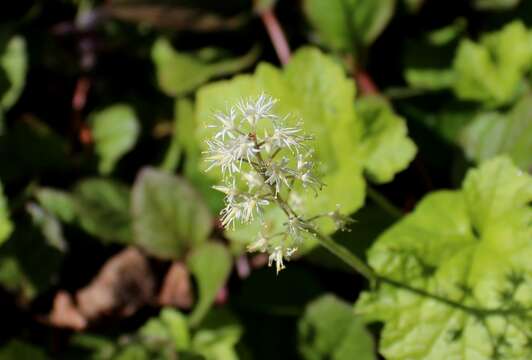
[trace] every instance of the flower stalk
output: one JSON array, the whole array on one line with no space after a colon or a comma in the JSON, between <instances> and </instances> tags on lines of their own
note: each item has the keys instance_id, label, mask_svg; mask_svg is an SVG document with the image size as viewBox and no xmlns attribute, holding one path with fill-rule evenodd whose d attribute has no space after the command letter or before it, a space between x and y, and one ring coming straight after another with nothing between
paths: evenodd
<instances>
[{"instance_id":1,"label":"flower stalk","mask_svg":"<svg viewBox=\"0 0 532 360\"><path fill-rule=\"evenodd\" d=\"M261 6L260 1L255 1L256 3L255 7L262 21L269 36L275 51L282 65L286 65L289 61L291 56L291 51L284 32L273 10L273 3L266 6Z\"/></svg>"},{"instance_id":2,"label":"flower stalk","mask_svg":"<svg viewBox=\"0 0 532 360\"><path fill-rule=\"evenodd\" d=\"M356 270L372 280L374 275L371 269L361 260L320 232L317 227L316 220L328 217L339 230L344 230L351 219L339 213L339 209L308 217L295 211L294 205L301 207L301 194L311 190L317 196L323 185L314 172L313 152L308 143L313 138L303 132L301 120L297 119L293 125L291 115L280 116L273 110L278 100L262 94L256 98L244 99L224 113L219 112L214 115L215 124L207 127L217 129L207 144L206 159L208 163L207 171L217 169L221 172L222 184L213 187L225 194L226 207L220 213L222 226L233 230L239 222L244 224L259 220L263 230L259 233L257 238L248 246L248 250L268 253L270 266L275 262L277 272L285 268L284 262L290 259L307 237L315 237L329 250L340 257ZM264 221L264 214L267 208L275 205L285 213L286 220L282 225L282 229L270 229L271 225Z\"/></svg>"}]
</instances>

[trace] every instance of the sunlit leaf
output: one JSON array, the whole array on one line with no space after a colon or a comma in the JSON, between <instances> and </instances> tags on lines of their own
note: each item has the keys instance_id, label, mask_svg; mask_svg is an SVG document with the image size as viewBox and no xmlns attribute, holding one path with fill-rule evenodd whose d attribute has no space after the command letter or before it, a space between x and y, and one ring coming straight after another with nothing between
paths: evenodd
<instances>
[{"instance_id":1,"label":"sunlit leaf","mask_svg":"<svg viewBox=\"0 0 532 360\"><path fill-rule=\"evenodd\" d=\"M404 119L394 113L391 107L384 99L376 97L365 97L357 102L357 114L364 124L364 134L362 140L362 147L364 148L366 161L365 168L371 179L377 182L387 182L391 181L396 173L406 168L415 155L416 151L416 146L407 136L407 129Z\"/></svg>"},{"instance_id":2,"label":"sunlit leaf","mask_svg":"<svg viewBox=\"0 0 532 360\"><path fill-rule=\"evenodd\" d=\"M368 252L369 263L380 275L429 293L425 295L393 285L383 284L375 291L363 293L357 303L357 312L368 318L384 322L379 349L387 359L447 359L455 357L466 360L499 358L524 359L530 358L529 335L532 328L528 310L532 304L532 262L531 224L532 177L518 169L506 158L496 158L467 173L462 190L435 192L425 197L411 214L402 219L382 235ZM446 302L435 297L445 298Z\"/></svg>"},{"instance_id":3,"label":"sunlit leaf","mask_svg":"<svg viewBox=\"0 0 532 360\"><path fill-rule=\"evenodd\" d=\"M526 29L522 22L516 21L504 26L500 31L488 34L482 37L481 41L477 43L470 40L463 40L460 44L455 57L453 67L456 78L453 90L460 99L481 101L494 105L506 104L517 95L519 85L522 80L524 74L532 68L532 33Z\"/></svg>"}]
</instances>

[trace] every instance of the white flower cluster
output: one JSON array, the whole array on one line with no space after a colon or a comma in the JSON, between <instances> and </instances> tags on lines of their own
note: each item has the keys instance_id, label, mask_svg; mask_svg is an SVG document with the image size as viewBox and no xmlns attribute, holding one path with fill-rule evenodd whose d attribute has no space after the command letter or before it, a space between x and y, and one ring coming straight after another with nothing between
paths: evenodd
<instances>
[{"instance_id":1,"label":"white flower cluster","mask_svg":"<svg viewBox=\"0 0 532 360\"><path fill-rule=\"evenodd\" d=\"M256 98L250 98L243 100L225 112L215 113L214 118L216 123L208 126L217 130L207 144L206 159L208 166L207 171L216 168L221 169L223 184L213 187L225 194L226 207L220 213L223 226L233 228L238 223L248 223L258 218L261 222L265 207L272 205L279 206L285 213L287 217L284 231L273 234L268 233L266 224L257 239L248 247L249 251L267 252L269 256L269 265L276 263L277 273L284 268L283 260L289 260L303 240L304 236L309 231L309 224L296 214L286 199L294 188L311 189L317 193L322 188L322 183L313 173L312 153L307 144L311 137L304 134L301 121L290 126L291 116L279 116L273 111L278 99L262 94ZM329 213L323 216L328 216L334 213Z\"/></svg>"}]
</instances>

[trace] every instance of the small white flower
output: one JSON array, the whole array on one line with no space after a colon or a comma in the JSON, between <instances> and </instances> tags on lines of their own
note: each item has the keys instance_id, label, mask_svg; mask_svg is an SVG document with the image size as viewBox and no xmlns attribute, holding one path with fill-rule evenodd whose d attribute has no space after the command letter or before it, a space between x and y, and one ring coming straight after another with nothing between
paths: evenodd
<instances>
[{"instance_id":1,"label":"small white flower","mask_svg":"<svg viewBox=\"0 0 532 360\"><path fill-rule=\"evenodd\" d=\"M233 179L231 184L222 185L218 185L212 186L212 188L225 194L225 199L226 203L232 203L234 202L236 197L240 194L240 192L236 186L236 182L234 178Z\"/></svg>"},{"instance_id":2,"label":"small white flower","mask_svg":"<svg viewBox=\"0 0 532 360\"><path fill-rule=\"evenodd\" d=\"M205 171L209 171L215 167L220 167L223 175L229 174L230 175L241 170L236 161L237 159L232 148L226 146L226 144L221 141L217 140L207 141L208 150L204 152L207 155L205 160L210 164Z\"/></svg>"},{"instance_id":3,"label":"small white flower","mask_svg":"<svg viewBox=\"0 0 532 360\"><path fill-rule=\"evenodd\" d=\"M277 119L277 115L271 112L273 107L277 100L262 93L254 102L252 98L245 100L240 101L237 106L243 117L248 121L250 125L254 128L257 122L262 119L269 119L273 120Z\"/></svg>"},{"instance_id":4,"label":"small white flower","mask_svg":"<svg viewBox=\"0 0 532 360\"><path fill-rule=\"evenodd\" d=\"M246 182L248 186L248 192L251 192L256 189L260 190L264 185L263 179L255 172L245 172L241 174L243 178Z\"/></svg>"},{"instance_id":5,"label":"small white flower","mask_svg":"<svg viewBox=\"0 0 532 360\"><path fill-rule=\"evenodd\" d=\"M347 226L355 221L348 216L347 216L340 213L340 205L338 204L337 203L335 211L332 211L327 214L334 222L337 229L341 231L345 231L349 232L350 230Z\"/></svg>"},{"instance_id":6,"label":"small white flower","mask_svg":"<svg viewBox=\"0 0 532 360\"><path fill-rule=\"evenodd\" d=\"M225 228L235 228L236 223L248 223L259 217L263 227L258 237L247 247L248 251L257 251L269 253L269 267L275 262L277 272L285 268L283 261L288 261L305 237L305 233L313 232L310 223L315 217L304 221L298 214L302 207L303 197L295 192L292 186L301 184L303 189L296 187L301 191L309 187L316 191L322 188L322 184L313 174L314 165L309 154L304 156L301 152L307 149L305 142L312 138L303 133L301 124L287 125L288 116L280 117L272 111L277 100L263 93L258 97L245 99L239 102L236 107L229 108L225 113L221 112L214 114L216 124L208 126L218 129L211 141L207 142L208 150L204 152L208 163L207 171L219 166L225 183L212 187L225 194L225 207L220 213L220 221ZM262 218L264 209L274 198L288 215L283 230L272 235L268 229L269 225ZM337 211L319 216L330 216L338 225L345 220ZM257 123L262 120L269 120L261 124L260 131L264 136L259 136ZM289 197L283 200L285 194Z\"/></svg>"},{"instance_id":7,"label":"small white flower","mask_svg":"<svg viewBox=\"0 0 532 360\"><path fill-rule=\"evenodd\" d=\"M246 195L240 206L242 210L241 218L243 222L247 223L253 221L255 212L262 216L262 211L261 207L269 205L269 201L265 199L262 199L255 195L254 196Z\"/></svg>"},{"instance_id":8,"label":"small white flower","mask_svg":"<svg viewBox=\"0 0 532 360\"><path fill-rule=\"evenodd\" d=\"M268 266L271 266L275 260L276 266L276 272L278 273L285 268L284 263L283 265L283 260L289 260L292 255L297 251L297 248L288 248L284 249L280 246L276 246L270 254L268 261Z\"/></svg>"},{"instance_id":9,"label":"small white flower","mask_svg":"<svg viewBox=\"0 0 532 360\"><path fill-rule=\"evenodd\" d=\"M256 195L246 194L238 194L238 196L230 199L226 198L226 207L220 211L222 226L227 227L231 226L234 229L236 222L248 223L254 220L255 213L262 217L262 207L267 206L270 201L263 199Z\"/></svg>"},{"instance_id":10,"label":"small white flower","mask_svg":"<svg viewBox=\"0 0 532 360\"><path fill-rule=\"evenodd\" d=\"M239 135L233 142L231 146L233 155L239 162L241 164L244 159L249 162L261 151L256 146L254 141L247 136L243 135Z\"/></svg>"},{"instance_id":11,"label":"small white flower","mask_svg":"<svg viewBox=\"0 0 532 360\"><path fill-rule=\"evenodd\" d=\"M305 188L308 187L312 188L317 194L318 190L322 190L323 185L319 179L315 176L312 171L314 166L313 162L306 159L311 155L307 154L306 156L299 154L297 160L297 177Z\"/></svg>"},{"instance_id":12,"label":"small white flower","mask_svg":"<svg viewBox=\"0 0 532 360\"><path fill-rule=\"evenodd\" d=\"M286 224L285 223L288 235L289 234L296 243L301 243L303 240L303 233L307 232L306 228L304 227L304 223L298 218L294 216L291 216Z\"/></svg>"},{"instance_id":13,"label":"small white flower","mask_svg":"<svg viewBox=\"0 0 532 360\"><path fill-rule=\"evenodd\" d=\"M260 251L261 252L266 252L268 247L268 243L269 239L264 235L262 231L259 234L258 238L252 243L247 246L247 251L252 252Z\"/></svg>"},{"instance_id":14,"label":"small white flower","mask_svg":"<svg viewBox=\"0 0 532 360\"><path fill-rule=\"evenodd\" d=\"M235 133L239 132L237 125L239 124L235 124L236 116L236 109L233 107L231 107L228 113L219 112L214 114L214 118L222 124L212 125L207 126L213 128L218 128L219 130L214 137L216 139L226 140L225 139L226 134L229 138L234 139Z\"/></svg>"},{"instance_id":15,"label":"small white flower","mask_svg":"<svg viewBox=\"0 0 532 360\"><path fill-rule=\"evenodd\" d=\"M283 184L290 188L288 178L295 175L293 170L287 167L289 160L286 158L281 159L283 160L277 162L273 161L270 162L267 167L265 173L266 178L265 183L269 184L275 187L275 197L279 193Z\"/></svg>"},{"instance_id":16,"label":"small white flower","mask_svg":"<svg viewBox=\"0 0 532 360\"><path fill-rule=\"evenodd\" d=\"M232 227L234 230L236 222L242 218L242 209L239 203L228 203L224 209L222 209L220 213L221 217L221 221L224 228Z\"/></svg>"},{"instance_id":17,"label":"small white flower","mask_svg":"<svg viewBox=\"0 0 532 360\"><path fill-rule=\"evenodd\" d=\"M283 148L287 147L291 151L299 152L299 149L303 146L305 141L310 139L309 137L301 134L302 130L303 131L299 124L294 127L284 127L277 123L274 123L274 127L273 134L269 138L266 134L269 143L273 146L279 148Z\"/></svg>"}]
</instances>

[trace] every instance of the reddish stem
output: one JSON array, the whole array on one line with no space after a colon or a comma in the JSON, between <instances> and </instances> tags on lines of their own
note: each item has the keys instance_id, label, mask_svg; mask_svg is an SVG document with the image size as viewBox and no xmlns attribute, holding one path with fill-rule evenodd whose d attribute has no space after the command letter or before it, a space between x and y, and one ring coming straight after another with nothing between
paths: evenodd
<instances>
[{"instance_id":1,"label":"reddish stem","mask_svg":"<svg viewBox=\"0 0 532 360\"><path fill-rule=\"evenodd\" d=\"M362 96L375 95L379 94L380 92L378 88L367 71L362 68L355 59L353 55L349 54L350 55L346 55L346 63L352 73L358 89L359 89Z\"/></svg>"},{"instance_id":2,"label":"reddish stem","mask_svg":"<svg viewBox=\"0 0 532 360\"><path fill-rule=\"evenodd\" d=\"M77 81L72 100L72 105L73 109L77 111L81 111L85 106L87 97L91 84L90 79L82 75Z\"/></svg>"},{"instance_id":3,"label":"reddish stem","mask_svg":"<svg viewBox=\"0 0 532 360\"><path fill-rule=\"evenodd\" d=\"M367 72L361 69L357 69L354 74L355 80L360 91L363 96L379 94L379 90L375 83Z\"/></svg>"},{"instance_id":4,"label":"reddish stem","mask_svg":"<svg viewBox=\"0 0 532 360\"><path fill-rule=\"evenodd\" d=\"M291 56L291 52L283 30L280 25L271 7L260 12L260 16L265 26L274 47L281 64L286 65L289 61Z\"/></svg>"},{"instance_id":5,"label":"reddish stem","mask_svg":"<svg viewBox=\"0 0 532 360\"><path fill-rule=\"evenodd\" d=\"M87 76L82 76L77 81L72 99L72 103L74 124L74 129L78 134L80 142L85 145L92 143L92 135L90 129L87 125L82 119L82 112L86 104L87 97L91 86L91 81Z\"/></svg>"}]
</instances>

